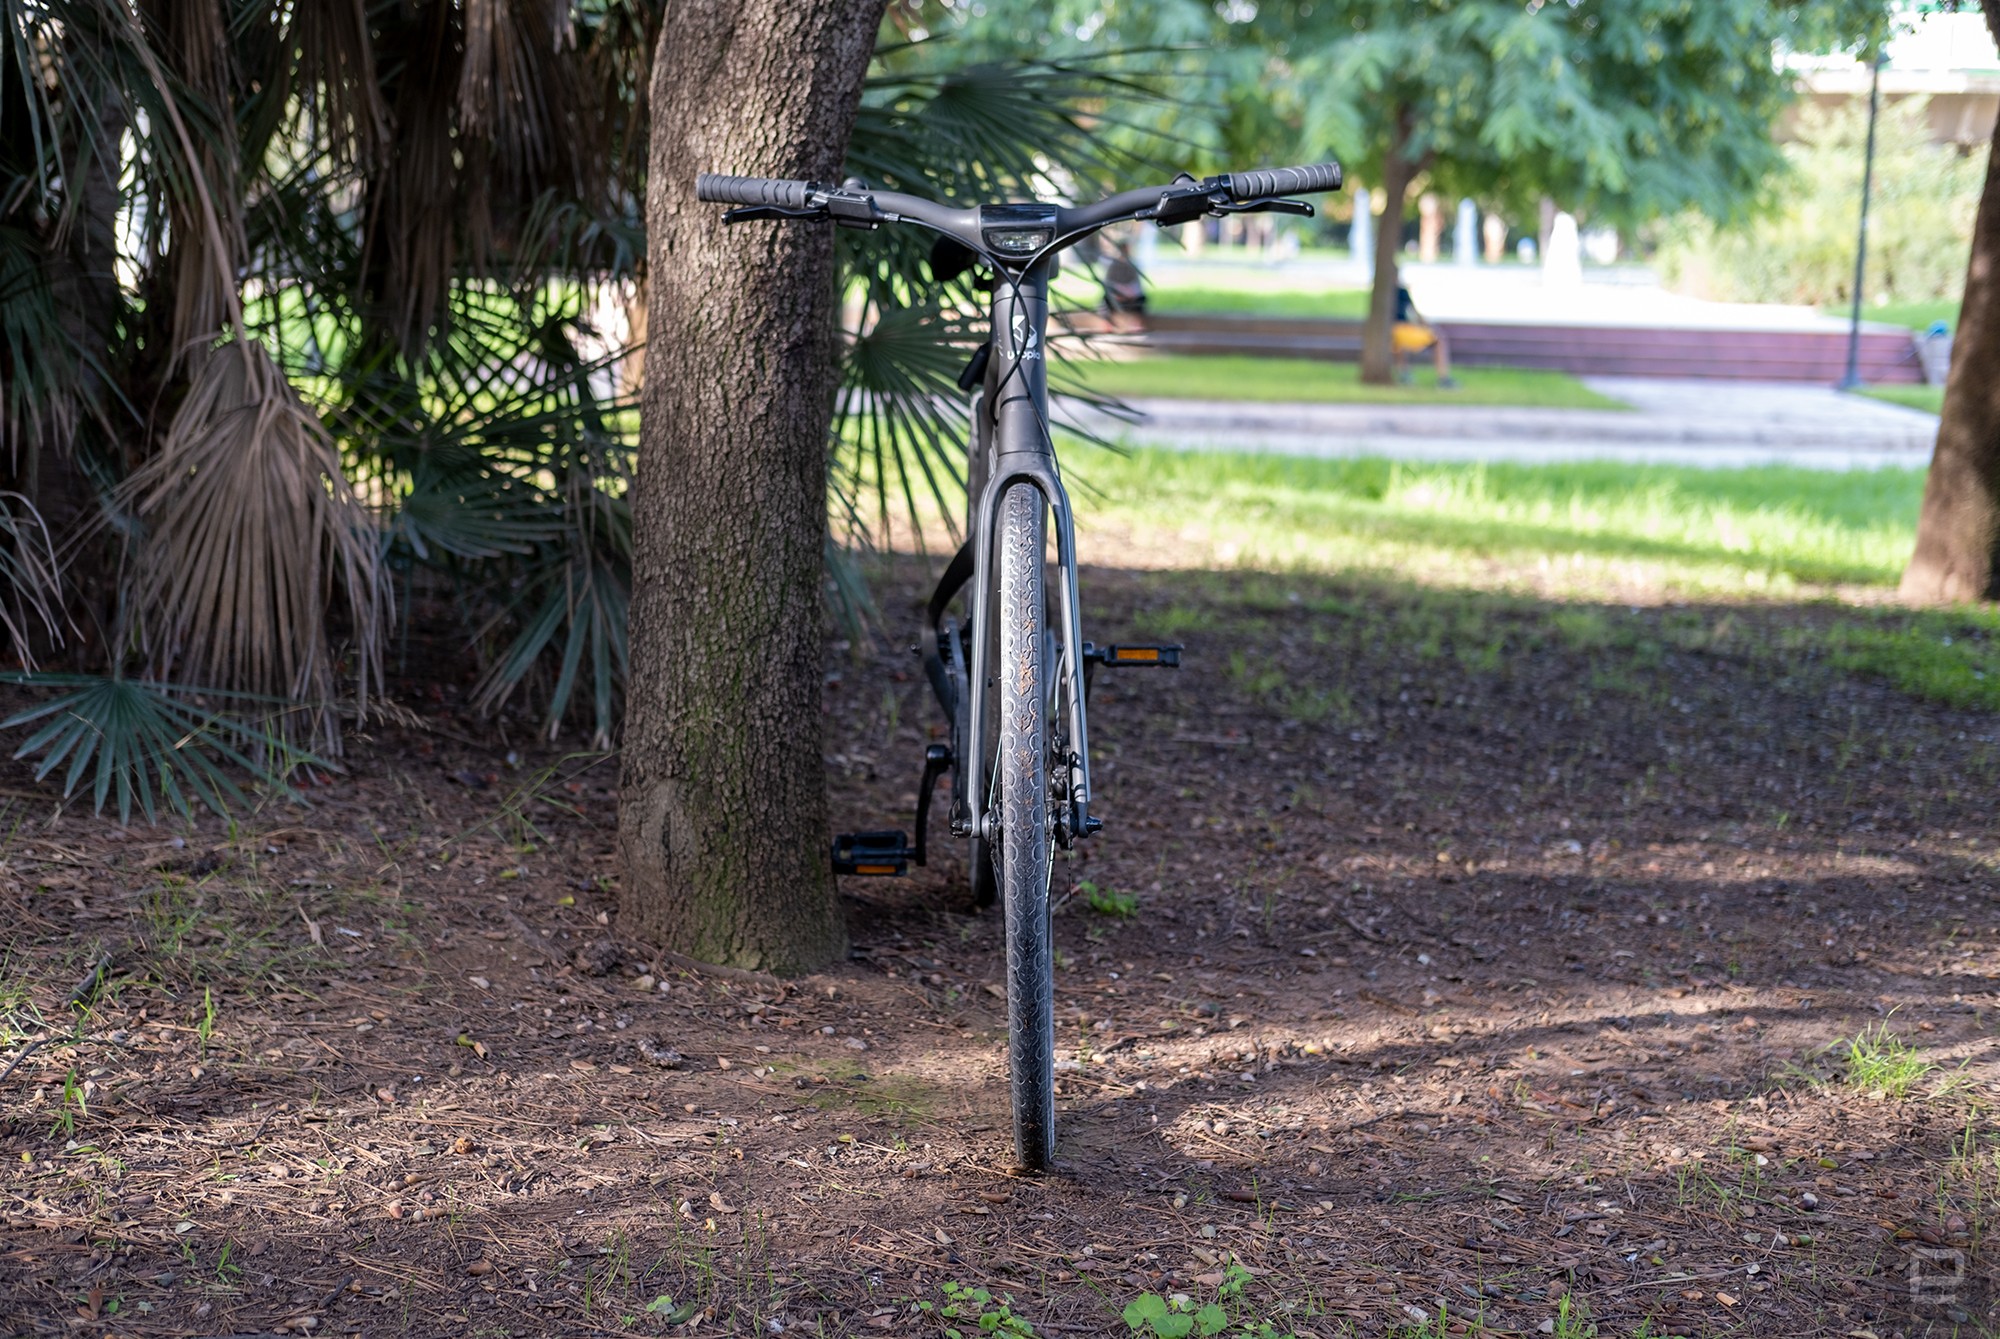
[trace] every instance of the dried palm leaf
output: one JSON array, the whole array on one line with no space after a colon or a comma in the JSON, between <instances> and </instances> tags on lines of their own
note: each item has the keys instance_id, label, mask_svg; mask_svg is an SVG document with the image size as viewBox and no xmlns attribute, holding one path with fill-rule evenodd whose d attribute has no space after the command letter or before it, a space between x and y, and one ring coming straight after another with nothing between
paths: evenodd
<instances>
[{"instance_id":1,"label":"dried palm leaf","mask_svg":"<svg viewBox=\"0 0 2000 1339\"><path fill-rule=\"evenodd\" d=\"M139 642L155 675L308 704L310 733L329 752L338 747L328 702L334 697L336 657L326 625L337 597L344 597L352 639L352 668L361 709L380 678L380 631L389 599L372 520L348 487L334 443L259 343L238 339L210 346L195 366L189 390L156 454L121 484L117 501L137 519L142 531L132 584Z\"/></svg>"},{"instance_id":2,"label":"dried palm leaf","mask_svg":"<svg viewBox=\"0 0 2000 1339\"><path fill-rule=\"evenodd\" d=\"M34 670L33 643L36 626L53 642L62 642L61 601L61 568L42 517L29 499L15 492L0 493L0 625L13 644L16 658L25 670Z\"/></svg>"},{"instance_id":3,"label":"dried palm leaf","mask_svg":"<svg viewBox=\"0 0 2000 1339\"><path fill-rule=\"evenodd\" d=\"M301 97L319 121L319 133L338 163L372 164L390 139L388 110L382 98L364 0L321 0L292 6L288 43L297 54L296 78Z\"/></svg>"}]
</instances>

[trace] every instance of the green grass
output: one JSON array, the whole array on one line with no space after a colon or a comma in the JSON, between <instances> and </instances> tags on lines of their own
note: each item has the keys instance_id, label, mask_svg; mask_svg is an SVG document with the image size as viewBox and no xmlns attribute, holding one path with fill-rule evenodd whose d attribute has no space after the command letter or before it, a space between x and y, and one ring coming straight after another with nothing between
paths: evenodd
<instances>
[{"instance_id":1,"label":"green grass","mask_svg":"<svg viewBox=\"0 0 2000 1339\"><path fill-rule=\"evenodd\" d=\"M1865 321L1904 326L1915 331L1928 330L1936 321L1944 321L1952 329L1956 329L1961 303L1955 300L1938 300L1925 302L1897 303L1874 306L1863 305L1862 316ZM1822 308L1824 314L1841 318L1851 317L1851 306Z\"/></svg>"},{"instance_id":2,"label":"green grass","mask_svg":"<svg viewBox=\"0 0 2000 1339\"><path fill-rule=\"evenodd\" d=\"M1944 387L1940 386L1898 386L1869 387L1859 390L1859 394L1882 401L1937 414L1941 413Z\"/></svg>"},{"instance_id":3,"label":"green grass","mask_svg":"<svg viewBox=\"0 0 2000 1339\"><path fill-rule=\"evenodd\" d=\"M1839 623L1814 638L1835 666L1885 679L1910 695L1955 706L2000 711L2000 613L1984 607L1941 610L1871 610Z\"/></svg>"},{"instance_id":4,"label":"green grass","mask_svg":"<svg viewBox=\"0 0 2000 1339\"><path fill-rule=\"evenodd\" d=\"M1078 506L1084 525L1117 532L1137 560L1206 567L1383 572L1437 584L1533 589L1555 595L1596 595L1623 589L1777 595L1816 585L1894 583L1910 551L1923 476L1918 470L1826 472L1779 467L1721 470L1595 462L1554 465L1408 463L1372 458L1326 459L1145 450L1122 456L1072 450L1067 468L1093 490Z\"/></svg>"},{"instance_id":5,"label":"green grass","mask_svg":"<svg viewBox=\"0 0 2000 1339\"><path fill-rule=\"evenodd\" d=\"M1847 1044L1845 1080L1849 1087L1865 1092L1878 1091L1897 1099L1907 1097L1934 1067L1884 1024L1864 1031Z\"/></svg>"},{"instance_id":6,"label":"green grass","mask_svg":"<svg viewBox=\"0 0 2000 1339\"><path fill-rule=\"evenodd\" d=\"M1084 383L1093 390L1125 397L1158 397L1279 402L1391 404L1441 404L1623 410L1628 406L1589 389L1576 379L1558 372L1501 368L1458 369L1459 390L1440 390L1428 368L1418 373L1417 384L1390 386L1363 385L1355 365L1314 360L1236 356L1166 356L1127 361L1079 362L1073 366Z\"/></svg>"},{"instance_id":7,"label":"green grass","mask_svg":"<svg viewBox=\"0 0 2000 1339\"><path fill-rule=\"evenodd\" d=\"M1149 291L1149 308L1160 313L1240 314L1266 316L1360 320L1366 316L1369 300L1369 291L1346 289L1303 291L1291 289L1268 291L1207 286L1162 287Z\"/></svg>"}]
</instances>

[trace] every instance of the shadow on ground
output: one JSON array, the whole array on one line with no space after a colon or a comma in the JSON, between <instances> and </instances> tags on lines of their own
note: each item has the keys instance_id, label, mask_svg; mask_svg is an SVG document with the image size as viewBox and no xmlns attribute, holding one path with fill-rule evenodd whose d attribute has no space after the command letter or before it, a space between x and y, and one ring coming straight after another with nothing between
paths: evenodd
<instances>
[{"instance_id":1,"label":"shadow on ground","mask_svg":"<svg viewBox=\"0 0 2000 1339\"><path fill-rule=\"evenodd\" d=\"M1611 1335L1991 1333L2000 1152L1988 1116L1996 1081L1995 718L1913 698L1826 652L1821 607L1594 607L1269 573L1089 571L1094 638L1171 636L1188 646L1184 671L1101 679L1091 719L1108 830L1060 878L1131 897L1129 917L1071 898L1057 914L1063 1172L1039 1182L1008 1176L997 925L968 911L949 860L909 881L849 888L854 960L787 986L646 970L642 952L612 941L611 762L552 752L510 771L506 733L440 708L422 730L372 739L310 807L169 833L60 816L20 786L6 866L8 1058L47 1035L4 1082L0 1331L139 1334L936 1334L947 1282L987 1286L1039 1334L1123 1333L1119 1310L1142 1293L1225 1299L1232 1317L1302 1333L1534 1333L1566 1304ZM829 662L829 761L838 826L906 825L931 714L906 653ZM61 1002L103 950L113 966L75 1040ZM914 624L919 563L885 577L885 620Z\"/></svg>"}]
</instances>

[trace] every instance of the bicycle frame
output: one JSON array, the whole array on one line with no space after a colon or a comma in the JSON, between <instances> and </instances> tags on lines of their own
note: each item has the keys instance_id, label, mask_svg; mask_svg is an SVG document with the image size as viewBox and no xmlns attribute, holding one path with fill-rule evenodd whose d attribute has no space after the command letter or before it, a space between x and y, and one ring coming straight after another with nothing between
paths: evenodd
<instances>
[{"instance_id":1,"label":"bicycle frame","mask_svg":"<svg viewBox=\"0 0 2000 1339\"><path fill-rule=\"evenodd\" d=\"M1001 501L1013 485L1026 482L1037 489L1054 518L1066 649L1057 671L1070 755L1071 793L1065 797L1069 813L1057 828L1061 845L1098 830L1092 817L1084 680L1080 662L1083 645L1073 512L1059 475L1049 426L1045 346L1051 261L1045 259L1024 272L996 283L991 311L992 358L988 370L988 396L977 412L992 415L993 470L972 509L970 541L974 547L969 699L964 756L959 762L964 794L954 797L954 834L996 839L998 824L986 808L984 761L989 742L985 737L995 613L988 580Z\"/></svg>"},{"instance_id":2,"label":"bicycle frame","mask_svg":"<svg viewBox=\"0 0 2000 1339\"><path fill-rule=\"evenodd\" d=\"M703 174L696 179L697 199L735 204L724 221L818 219L869 230L887 223L912 223L931 231L956 257L932 255L933 277L941 281L981 263L993 274L985 396L975 401L972 450L990 441L992 469L977 498L971 500L967 544L953 559L932 598L921 649L933 688L954 725L954 747L927 749L917 845L911 850L900 832L870 832L835 839L833 863L854 873L904 873L908 857L925 860L929 787L945 765L955 771L951 826L954 836L992 842L1000 837L998 815L987 811L987 727L998 613L992 606L994 555L1002 503L1015 485L1033 486L1054 521L1064 647L1045 691L1060 698L1063 750L1047 761L1066 779L1051 837L1064 848L1102 828L1093 810L1085 704L1090 658L1109 663L1178 664L1161 653L1127 660L1095 652L1082 639L1074 518L1059 472L1049 425L1046 355L1049 285L1059 252L1114 222L1147 220L1165 228L1209 215L1262 211L1310 216L1312 207L1285 195L1339 189L1342 173L1337 163L1217 175L1200 181L1184 174L1165 186L1136 188L1078 208L1027 201L958 207L899 192L870 190L860 181L834 186L796 180ZM958 634L943 612L967 577L973 578L968 665L958 662Z\"/></svg>"}]
</instances>

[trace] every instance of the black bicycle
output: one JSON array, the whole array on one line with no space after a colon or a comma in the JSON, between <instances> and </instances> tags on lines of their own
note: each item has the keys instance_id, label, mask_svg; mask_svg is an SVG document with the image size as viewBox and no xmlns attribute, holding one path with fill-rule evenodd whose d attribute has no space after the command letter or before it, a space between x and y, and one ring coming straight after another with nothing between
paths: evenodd
<instances>
[{"instance_id":1,"label":"black bicycle","mask_svg":"<svg viewBox=\"0 0 2000 1339\"><path fill-rule=\"evenodd\" d=\"M1057 253L1111 224L1139 219L1170 227L1210 215L1265 211L1311 216L1313 207L1288 195L1339 190L1342 168L1332 164L1243 172L1128 191L1083 208L1028 201L958 207L850 181L836 187L801 181L701 174L696 198L735 205L725 222L771 219L827 220L858 228L910 223L936 233L930 267L940 283L979 265L991 274L991 329L958 381L974 398L968 456L966 537L931 596L920 648L928 680L950 724L950 742L928 746L918 793L915 845L900 830L845 834L833 841L833 867L842 874L896 876L927 862L930 801L939 776L949 776L951 835L968 842L967 866L975 904L1002 903L1005 917L1011 1089L1016 1159L1023 1170L1044 1170L1054 1152L1054 1038L1050 884L1055 852L1102 828L1092 811L1085 703L1095 668L1177 667L1180 646L1094 645L1082 640L1073 515L1058 469L1049 419L1045 357L1049 286ZM1054 520L1059 612L1047 600L1049 518Z\"/></svg>"}]
</instances>

